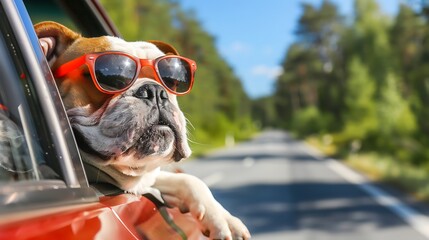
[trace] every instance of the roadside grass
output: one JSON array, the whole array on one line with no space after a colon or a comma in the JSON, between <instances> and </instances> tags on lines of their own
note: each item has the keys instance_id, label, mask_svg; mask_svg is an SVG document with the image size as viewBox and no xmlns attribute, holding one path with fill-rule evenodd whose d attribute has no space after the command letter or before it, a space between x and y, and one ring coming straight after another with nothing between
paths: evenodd
<instances>
[{"instance_id":1,"label":"roadside grass","mask_svg":"<svg viewBox=\"0 0 429 240\"><path fill-rule=\"evenodd\" d=\"M192 154L191 159L202 157L213 151L217 149L225 146L223 142L221 141L217 141L215 142L205 143L201 143L199 142L195 143L191 142L190 145L190 146L192 150Z\"/></svg>"},{"instance_id":2,"label":"roadside grass","mask_svg":"<svg viewBox=\"0 0 429 240\"><path fill-rule=\"evenodd\" d=\"M250 131L244 132L245 133L239 134L229 134L218 136L213 136L199 133L191 135L189 138L189 143L192 150L192 154L191 159L202 157L218 149L223 148L231 147L237 144L248 140L252 138L257 135L261 131Z\"/></svg>"},{"instance_id":3,"label":"roadside grass","mask_svg":"<svg viewBox=\"0 0 429 240\"><path fill-rule=\"evenodd\" d=\"M426 168L421 168L397 161L392 157L388 156L384 156L374 153L367 153L363 154L354 154L350 155L345 159L345 163L353 168L358 170L367 175L371 180L380 181L392 184L410 193L418 199L429 202L429 173Z\"/></svg>"},{"instance_id":4,"label":"roadside grass","mask_svg":"<svg viewBox=\"0 0 429 240\"><path fill-rule=\"evenodd\" d=\"M377 181L387 183L396 187L410 194L420 200L425 202L429 202L429 169L424 167L419 167L400 161L395 160L393 156L382 155L374 152L367 152L363 153L357 152L346 154L341 161L352 168L362 173L373 181ZM339 150L331 141L324 141L322 137L311 136L305 141L328 156L336 156Z\"/></svg>"}]
</instances>

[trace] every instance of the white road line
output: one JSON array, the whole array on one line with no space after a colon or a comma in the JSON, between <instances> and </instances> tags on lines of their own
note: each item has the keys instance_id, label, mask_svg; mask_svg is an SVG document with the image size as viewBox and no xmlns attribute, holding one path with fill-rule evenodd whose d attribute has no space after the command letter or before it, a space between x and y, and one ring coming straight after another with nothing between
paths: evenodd
<instances>
[{"instance_id":1,"label":"white road line","mask_svg":"<svg viewBox=\"0 0 429 240\"><path fill-rule=\"evenodd\" d=\"M349 182L354 184L366 192L379 204L391 210L418 232L424 236L429 239L429 218L425 215L420 213L408 206L397 198L391 195L379 188L370 183L361 175L355 172L346 166L334 159L328 159L326 163L329 168L341 176ZM321 158L312 154L311 155L317 159Z\"/></svg>"},{"instance_id":2,"label":"white road line","mask_svg":"<svg viewBox=\"0 0 429 240\"><path fill-rule=\"evenodd\" d=\"M354 184L361 189L366 192L379 204L389 209L410 225L414 229L425 237L429 239L429 217L413 209L406 204L401 201L397 198L368 182L368 180L364 177L338 161L334 159L329 159L325 162L329 168L341 176L349 182ZM317 160L322 158L321 154L310 145L304 144L310 150L306 152Z\"/></svg>"},{"instance_id":3,"label":"white road line","mask_svg":"<svg viewBox=\"0 0 429 240\"><path fill-rule=\"evenodd\" d=\"M255 160L251 157L247 157L243 159L242 162L243 166L247 168L248 168L252 167L255 163Z\"/></svg>"},{"instance_id":4,"label":"white road line","mask_svg":"<svg viewBox=\"0 0 429 240\"><path fill-rule=\"evenodd\" d=\"M224 176L223 173L219 172L216 172L212 174L207 176L207 177L202 178L202 181L206 183L206 185L210 187L216 184L222 180Z\"/></svg>"},{"instance_id":5,"label":"white road line","mask_svg":"<svg viewBox=\"0 0 429 240\"><path fill-rule=\"evenodd\" d=\"M218 183L224 178L224 174L221 172L215 172L203 178L202 177L202 181L206 183L206 185L210 187ZM242 160L242 165L247 168L248 168L252 167L255 163L255 161L254 159L250 157L247 157Z\"/></svg>"}]
</instances>

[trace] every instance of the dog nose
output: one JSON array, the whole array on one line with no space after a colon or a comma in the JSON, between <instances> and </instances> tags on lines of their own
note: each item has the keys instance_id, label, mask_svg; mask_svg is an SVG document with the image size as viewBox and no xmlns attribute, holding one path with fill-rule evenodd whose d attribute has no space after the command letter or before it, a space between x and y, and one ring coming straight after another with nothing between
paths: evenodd
<instances>
[{"instance_id":1,"label":"dog nose","mask_svg":"<svg viewBox=\"0 0 429 240\"><path fill-rule=\"evenodd\" d=\"M134 94L134 97L141 99L148 100L154 103L162 104L164 102L168 100L168 95L164 88L158 84L154 84L150 83L151 84L145 84L140 87Z\"/></svg>"}]
</instances>

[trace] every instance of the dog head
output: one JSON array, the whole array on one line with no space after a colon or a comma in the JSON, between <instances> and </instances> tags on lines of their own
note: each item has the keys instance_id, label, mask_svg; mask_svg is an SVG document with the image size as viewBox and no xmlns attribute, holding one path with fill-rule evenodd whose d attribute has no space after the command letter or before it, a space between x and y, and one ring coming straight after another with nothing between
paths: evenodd
<instances>
[{"instance_id":1,"label":"dog head","mask_svg":"<svg viewBox=\"0 0 429 240\"><path fill-rule=\"evenodd\" d=\"M191 153L187 140L185 118L178 105L176 97L155 80L155 72L151 69L142 68L136 81L125 91L113 94L107 94L99 90L91 78L88 67L84 63L81 67L55 80L64 104L82 156L84 161L106 173L115 180L115 184L126 190L134 186L139 180L143 176L157 170L160 166L189 157ZM86 38L57 23L51 22L43 22L34 26L44 52L51 66L53 72L64 64L85 54L109 51L118 51L144 59L155 59L168 53L178 55L177 51L170 45L160 42L128 42L115 37L105 36L94 38Z\"/></svg>"}]
</instances>

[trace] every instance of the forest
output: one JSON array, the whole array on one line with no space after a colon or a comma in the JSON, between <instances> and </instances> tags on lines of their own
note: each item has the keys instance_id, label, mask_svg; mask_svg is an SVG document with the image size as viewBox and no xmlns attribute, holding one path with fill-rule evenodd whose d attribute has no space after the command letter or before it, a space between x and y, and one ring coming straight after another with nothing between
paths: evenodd
<instances>
[{"instance_id":1,"label":"forest","mask_svg":"<svg viewBox=\"0 0 429 240\"><path fill-rule=\"evenodd\" d=\"M333 3L325 1L319 6L302 4L303 12L298 21L295 34L296 40L288 50L282 63L283 73L277 80L274 95L256 101L256 116L265 116L262 120L265 126L275 126L291 130L299 136L316 145L326 153L334 156L367 173L374 179L387 181L407 189L411 189L416 196L428 199L429 187L427 183L429 179L429 109L426 105L429 101L429 30L427 5L421 4L417 7L402 3L396 16L384 16L375 0L354 0L354 16L341 16Z\"/></svg>"},{"instance_id":2,"label":"forest","mask_svg":"<svg viewBox=\"0 0 429 240\"><path fill-rule=\"evenodd\" d=\"M276 81L273 95L257 99L250 99L234 71L218 52L215 46L216 39L203 29L194 12L182 10L180 1L168 0L101 0L126 40L156 39L174 44L181 54L193 59L198 63L197 81L191 94L180 97L179 102L187 118L192 147L197 155L216 147L222 146L232 137L238 141L246 139L264 128L282 128L316 146L327 154L344 160L349 164L366 172L374 179L387 181L412 190L419 197L429 199L429 107L425 107L429 100L429 14L423 2L417 7L406 2L400 6L396 16L387 16L381 12L376 0L355 0L353 16L342 16L335 4L327 0L318 5L302 3L302 13L296 25L295 41L285 53L282 63L283 73Z\"/></svg>"}]
</instances>

